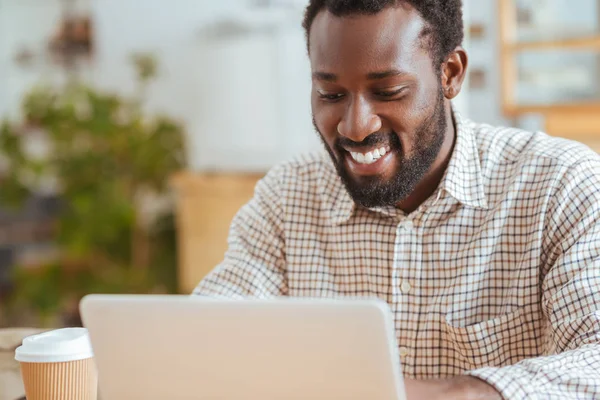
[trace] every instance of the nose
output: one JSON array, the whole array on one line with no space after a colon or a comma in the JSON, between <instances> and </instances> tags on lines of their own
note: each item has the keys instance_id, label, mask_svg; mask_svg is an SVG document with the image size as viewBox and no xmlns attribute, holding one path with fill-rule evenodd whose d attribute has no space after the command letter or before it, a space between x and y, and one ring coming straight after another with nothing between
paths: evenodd
<instances>
[{"instance_id":1,"label":"nose","mask_svg":"<svg viewBox=\"0 0 600 400\"><path fill-rule=\"evenodd\" d=\"M358 97L349 103L344 115L338 124L337 129L339 134L346 137L351 140L357 142L361 142L368 136L380 130L382 126L382 122L379 116L374 113L372 107L365 99Z\"/></svg>"}]
</instances>

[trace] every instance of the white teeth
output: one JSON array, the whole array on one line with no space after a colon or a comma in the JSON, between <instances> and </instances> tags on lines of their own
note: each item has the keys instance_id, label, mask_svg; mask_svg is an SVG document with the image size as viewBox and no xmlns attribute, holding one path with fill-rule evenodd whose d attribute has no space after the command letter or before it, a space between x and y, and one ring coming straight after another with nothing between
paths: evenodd
<instances>
[{"instance_id":1,"label":"white teeth","mask_svg":"<svg viewBox=\"0 0 600 400\"><path fill-rule=\"evenodd\" d=\"M383 146L382 148L371 151L364 154L357 152L350 152L353 159L357 162L363 164L372 164L384 155L386 154L386 150Z\"/></svg>"}]
</instances>

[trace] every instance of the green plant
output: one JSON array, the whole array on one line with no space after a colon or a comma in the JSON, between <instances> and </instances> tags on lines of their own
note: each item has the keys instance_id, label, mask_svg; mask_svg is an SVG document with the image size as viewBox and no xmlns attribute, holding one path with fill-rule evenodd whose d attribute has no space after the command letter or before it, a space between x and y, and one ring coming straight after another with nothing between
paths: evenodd
<instances>
[{"instance_id":1,"label":"green plant","mask_svg":"<svg viewBox=\"0 0 600 400\"><path fill-rule=\"evenodd\" d=\"M80 83L72 83L60 88L46 86L34 88L24 99L22 109L23 121L16 123L6 120L0 126L0 153L7 166L0 180L0 203L19 207L33 192L53 181L63 205L58 218L56 232L57 258L34 267L15 268L15 288L11 301L12 307L31 307L43 318L68 310L83 295L90 292L135 292L161 291L171 292L175 290L175 245L172 213L169 207L157 208L156 204L168 203L168 178L185 165L183 127L171 117L150 115L143 110L141 98L158 70L153 57L137 54L133 59L139 82L138 97L127 98L101 91ZM28 153L26 144L33 132L41 132L50 150L43 156Z\"/></svg>"}]
</instances>

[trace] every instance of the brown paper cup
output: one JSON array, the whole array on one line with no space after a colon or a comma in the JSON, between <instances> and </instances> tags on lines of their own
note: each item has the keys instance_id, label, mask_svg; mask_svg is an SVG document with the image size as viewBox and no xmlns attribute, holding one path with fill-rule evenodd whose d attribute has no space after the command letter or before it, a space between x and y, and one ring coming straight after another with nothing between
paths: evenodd
<instances>
[{"instance_id":1,"label":"brown paper cup","mask_svg":"<svg viewBox=\"0 0 600 400\"><path fill-rule=\"evenodd\" d=\"M26 362L21 362L21 372L25 389L27 400L97 400L97 372L93 357L87 359L65 362L34 363Z\"/></svg>"},{"instance_id":2,"label":"brown paper cup","mask_svg":"<svg viewBox=\"0 0 600 400\"><path fill-rule=\"evenodd\" d=\"M97 372L94 360L94 355L86 328L64 328L27 337L23 339L23 344L15 350L15 359L20 362L23 381L27 400L97 400Z\"/></svg>"}]
</instances>

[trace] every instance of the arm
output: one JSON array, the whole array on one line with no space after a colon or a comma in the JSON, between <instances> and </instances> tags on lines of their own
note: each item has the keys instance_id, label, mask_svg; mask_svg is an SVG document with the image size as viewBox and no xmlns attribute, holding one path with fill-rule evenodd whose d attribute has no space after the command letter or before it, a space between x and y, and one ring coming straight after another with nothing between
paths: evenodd
<instances>
[{"instance_id":1,"label":"arm","mask_svg":"<svg viewBox=\"0 0 600 400\"><path fill-rule=\"evenodd\" d=\"M542 305L544 318L547 324L548 335L543 356L522 361L514 365L501 368L487 367L467 373L489 383L499 390L505 399L585 399L600 398L600 162L595 156L581 161L569 169L557 183L555 193L549 204L544 231L542 265L547 266L541 271Z\"/></svg>"},{"instance_id":2,"label":"arm","mask_svg":"<svg viewBox=\"0 0 600 400\"><path fill-rule=\"evenodd\" d=\"M600 162L595 156L587 160L583 160L565 172L561 179L557 180L553 198L549 202L544 230L542 265L546 266L541 270L542 305L544 318L547 324L547 334L543 356L527 359L510 366L500 367L487 367L467 372L464 376L440 380L422 381L406 380L408 400L424 398L431 399L516 399L600 399Z\"/></svg>"},{"instance_id":3,"label":"arm","mask_svg":"<svg viewBox=\"0 0 600 400\"><path fill-rule=\"evenodd\" d=\"M239 298L246 297L263 297L287 295L287 284L285 274L285 262L283 228L283 209L281 205L281 192L279 182L280 169L276 168L267 174L256 186L254 197L244 206L240 210L235 217L230 228L228 243L228 248L223 261L194 289L193 294L206 296Z\"/></svg>"},{"instance_id":4,"label":"arm","mask_svg":"<svg viewBox=\"0 0 600 400\"><path fill-rule=\"evenodd\" d=\"M427 380L423 380L405 379L406 396L408 400L419 400L423 399L432 400L440 399L449 400L457 399L462 400L503 400L500 394L494 387L479 379L469 376L462 376L447 379Z\"/></svg>"}]
</instances>

